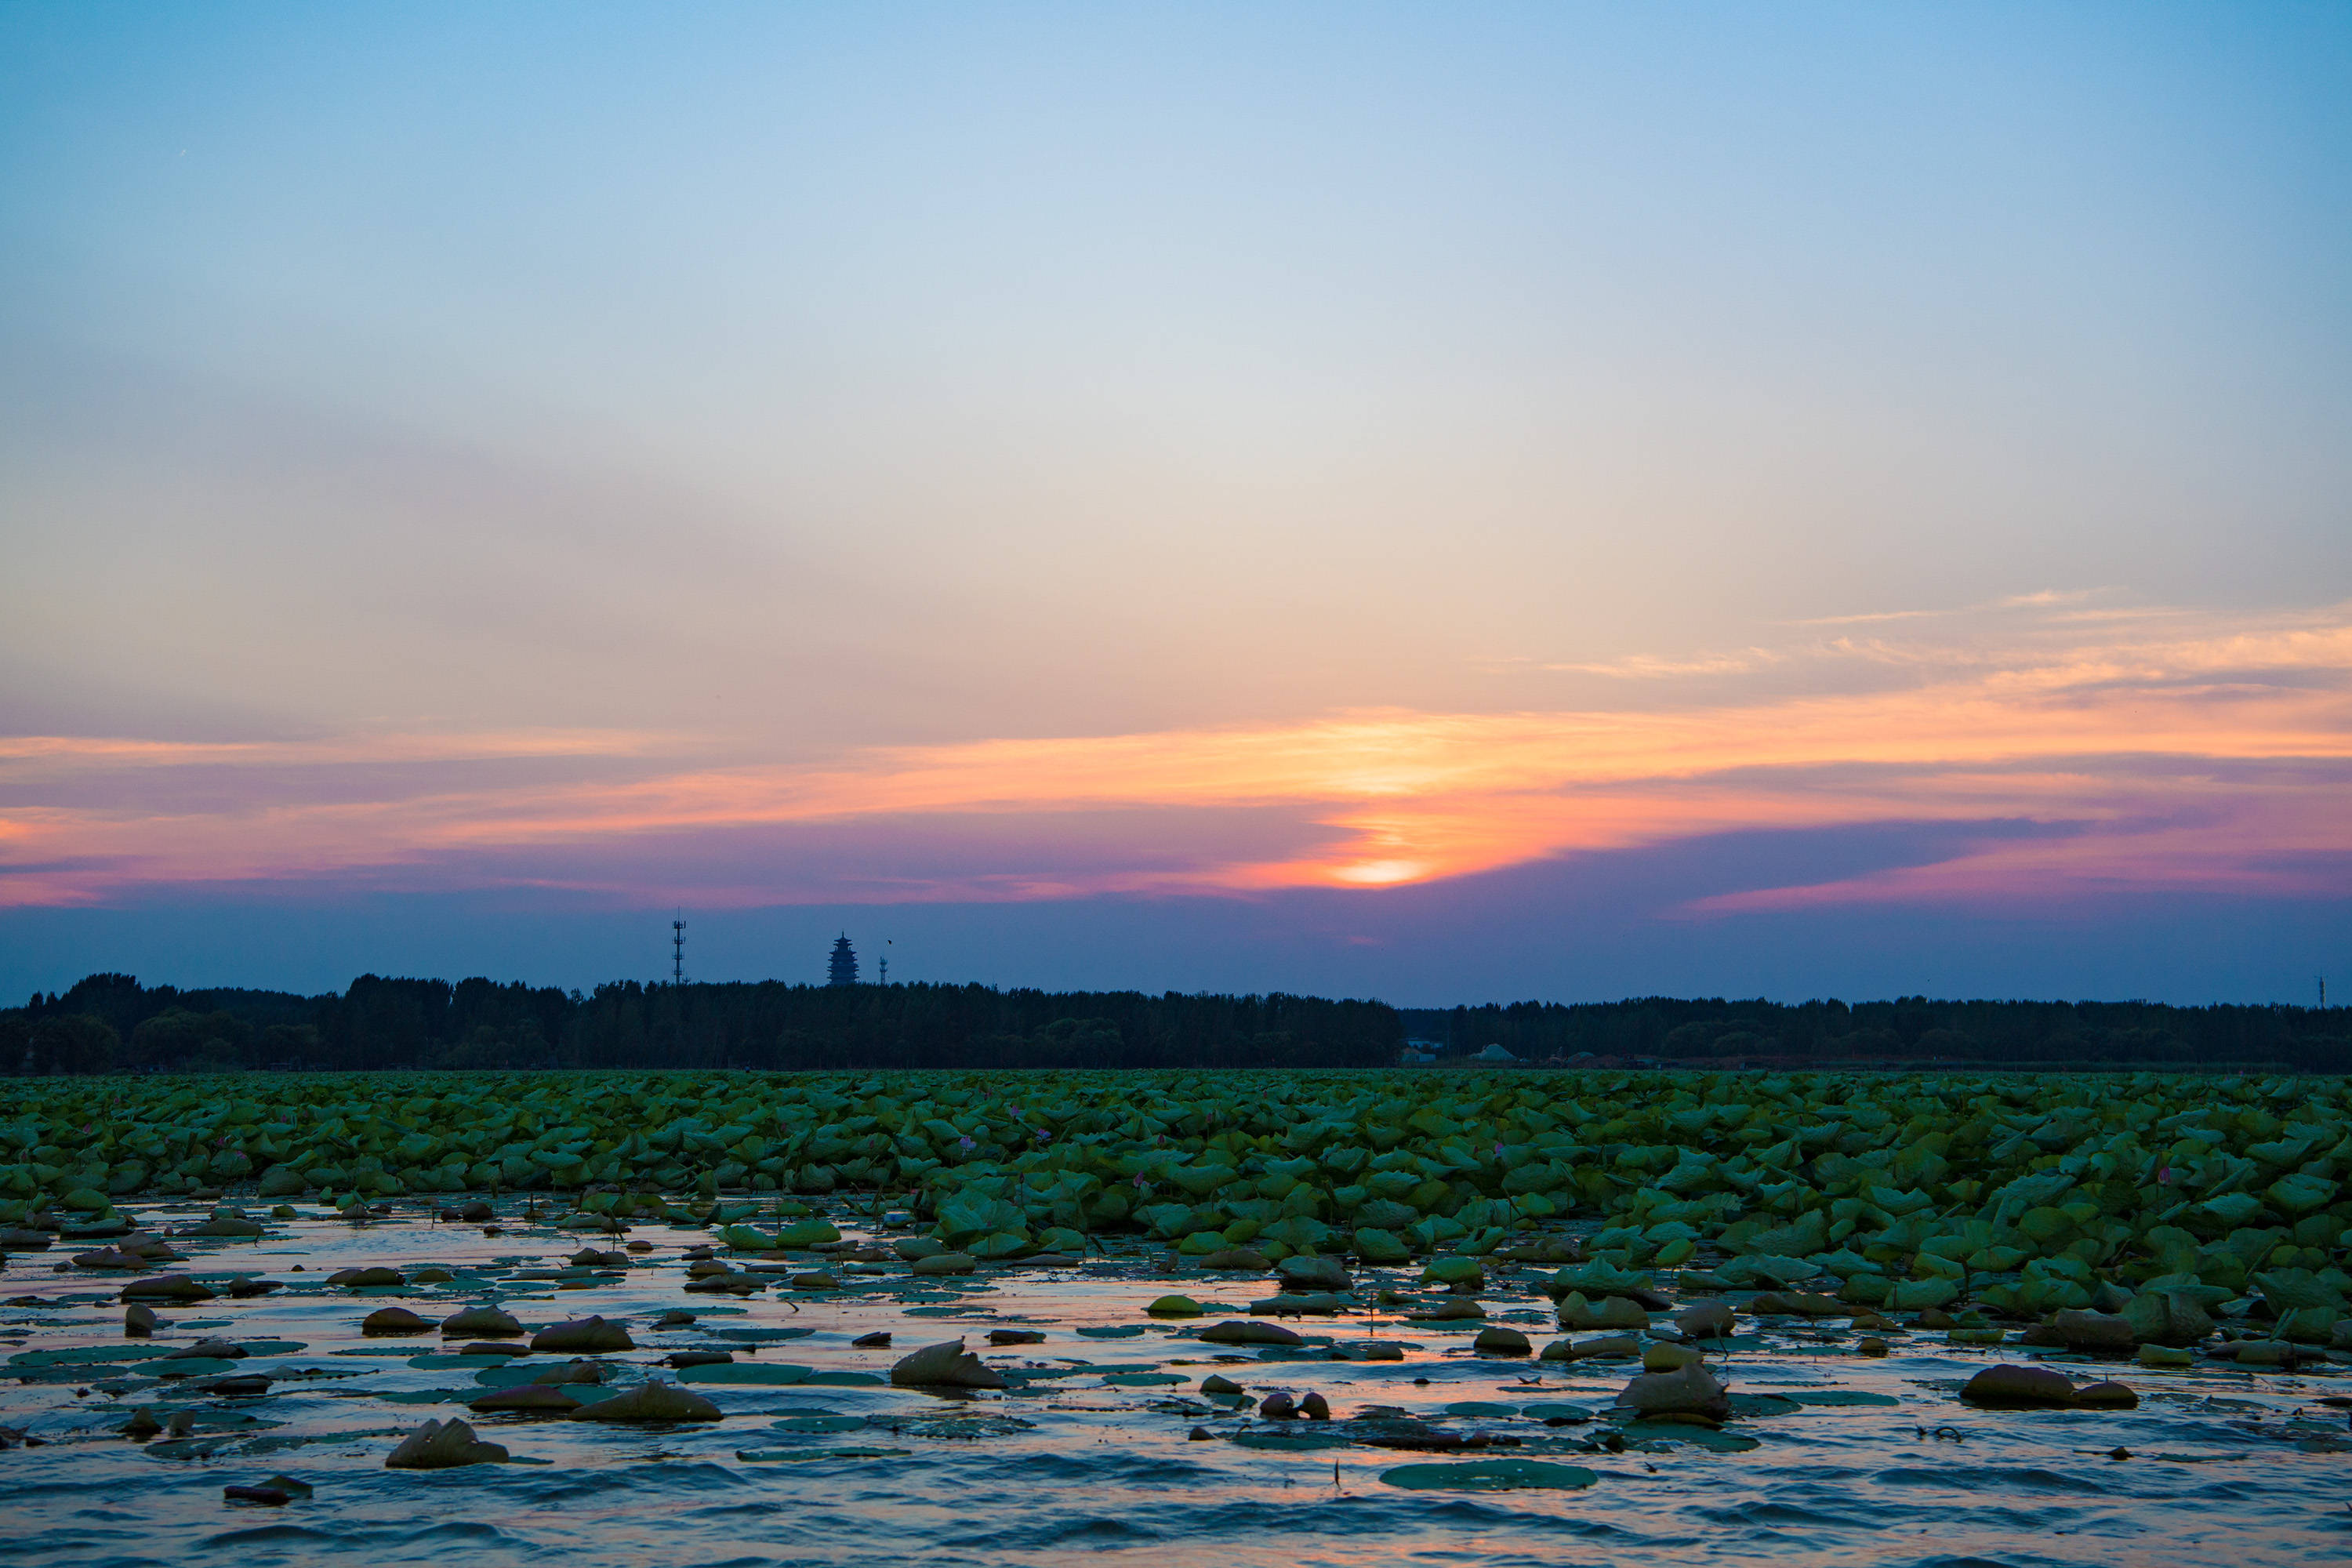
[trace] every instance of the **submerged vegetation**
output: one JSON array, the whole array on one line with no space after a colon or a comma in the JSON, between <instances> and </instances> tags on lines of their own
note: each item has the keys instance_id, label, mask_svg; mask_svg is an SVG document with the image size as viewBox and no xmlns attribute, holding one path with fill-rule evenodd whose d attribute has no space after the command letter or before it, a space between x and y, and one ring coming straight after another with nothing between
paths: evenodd
<instances>
[{"instance_id":1,"label":"submerged vegetation","mask_svg":"<svg viewBox=\"0 0 2352 1568\"><path fill-rule=\"evenodd\" d=\"M1386 1072L1314 1074L587 1074L61 1079L21 1085L0 1134L0 1212L15 1222L58 1210L87 1221L134 1194L242 1191L355 1203L406 1194L562 1192L590 1215L711 1222L739 1248L793 1246L794 1194L905 1205L941 1247L977 1260L1084 1250L1093 1237L1141 1235L1196 1258L1240 1251L1265 1268L1292 1258L1478 1259L1540 1242L1572 1226L1581 1245L1555 1294L1597 1301L1676 1269L1680 1289L1786 1291L1856 1309L2126 1312L2147 1342L2234 1313L2297 1343L2329 1343L2346 1302L2352 1132L2345 1080L2270 1077Z\"/></svg>"}]
</instances>

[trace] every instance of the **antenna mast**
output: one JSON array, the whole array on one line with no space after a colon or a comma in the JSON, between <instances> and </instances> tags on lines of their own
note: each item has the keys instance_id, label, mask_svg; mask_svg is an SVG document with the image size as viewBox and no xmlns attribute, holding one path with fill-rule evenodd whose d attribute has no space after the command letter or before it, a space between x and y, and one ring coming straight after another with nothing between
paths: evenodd
<instances>
[{"instance_id":1,"label":"antenna mast","mask_svg":"<svg viewBox=\"0 0 2352 1568\"><path fill-rule=\"evenodd\" d=\"M673 922L674 963L673 968L673 984L683 986L683 946L686 923L682 919L675 919Z\"/></svg>"}]
</instances>

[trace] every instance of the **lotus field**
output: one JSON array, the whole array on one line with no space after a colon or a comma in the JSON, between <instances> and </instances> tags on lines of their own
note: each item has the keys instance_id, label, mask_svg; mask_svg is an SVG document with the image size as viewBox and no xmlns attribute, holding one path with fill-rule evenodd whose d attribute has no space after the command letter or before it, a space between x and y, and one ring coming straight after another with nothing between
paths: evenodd
<instances>
[{"instance_id":1,"label":"lotus field","mask_svg":"<svg viewBox=\"0 0 2352 1568\"><path fill-rule=\"evenodd\" d=\"M457 1542L469 1561L1027 1563L1142 1548L1172 1562L1276 1565L1475 1553L1483 1563L1621 1562L2335 1563L2352 1542L2338 1478L2351 1450L2345 1083L2329 1079L1390 1071L447 1074L14 1079L0 1150L0 1502L13 1510L12 1563L131 1568L226 1544L254 1568L437 1558Z\"/></svg>"},{"instance_id":2,"label":"lotus field","mask_svg":"<svg viewBox=\"0 0 2352 1568\"><path fill-rule=\"evenodd\" d=\"M34 1080L17 1084L0 1136L0 1218L103 1235L115 1202L173 1195L320 1199L345 1206L408 1194L546 1194L599 1224L706 1223L737 1250L790 1248L835 1235L803 1199L903 1207L946 1249L990 1261L1148 1237L1191 1258L1346 1257L1378 1266L1550 1247L1553 1295L1596 1300L1669 1276L1681 1291L1768 1290L1815 1311L1965 1310L2026 1321L2092 1311L2123 1316L2140 1342L2199 1340L2218 1322L2229 1335L2318 1347L2335 1343L2351 1281L2343 1268L2352 1137L2343 1080L2289 1078L1512 1073L794 1075L564 1074Z\"/></svg>"}]
</instances>

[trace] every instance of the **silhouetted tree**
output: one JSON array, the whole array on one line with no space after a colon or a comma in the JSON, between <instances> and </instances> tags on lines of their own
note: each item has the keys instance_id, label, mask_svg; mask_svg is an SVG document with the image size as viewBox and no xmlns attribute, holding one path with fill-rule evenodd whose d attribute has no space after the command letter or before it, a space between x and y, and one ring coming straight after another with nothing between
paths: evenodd
<instances>
[{"instance_id":1,"label":"silhouetted tree","mask_svg":"<svg viewBox=\"0 0 2352 1568\"><path fill-rule=\"evenodd\" d=\"M95 1014L77 1013L47 1016L32 1025L27 1035L25 1071L36 1076L107 1072L113 1067L121 1039L113 1026Z\"/></svg>"}]
</instances>

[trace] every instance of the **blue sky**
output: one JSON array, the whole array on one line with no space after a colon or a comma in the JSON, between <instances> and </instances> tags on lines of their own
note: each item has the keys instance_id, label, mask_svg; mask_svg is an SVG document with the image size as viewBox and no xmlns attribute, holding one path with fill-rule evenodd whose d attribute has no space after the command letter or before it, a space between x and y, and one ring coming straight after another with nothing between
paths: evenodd
<instances>
[{"instance_id":1,"label":"blue sky","mask_svg":"<svg viewBox=\"0 0 2352 1568\"><path fill-rule=\"evenodd\" d=\"M0 994L133 966L155 978L312 985L345 968L481 968L573 984L687 905L744 931L737 973L862 910L981 980L1181 985L1599 996L1642 990L2268 996L2344 951L2352 919L2344 771L2352 749L2352 16L2339 6L281 6L0 5ZM524 906L555 936L482 940ZM1585 924L1603 886L1625 916L1601 943ZM1524 875L1556 941L1510 916Z\"/></svg>"}]
</instances>

